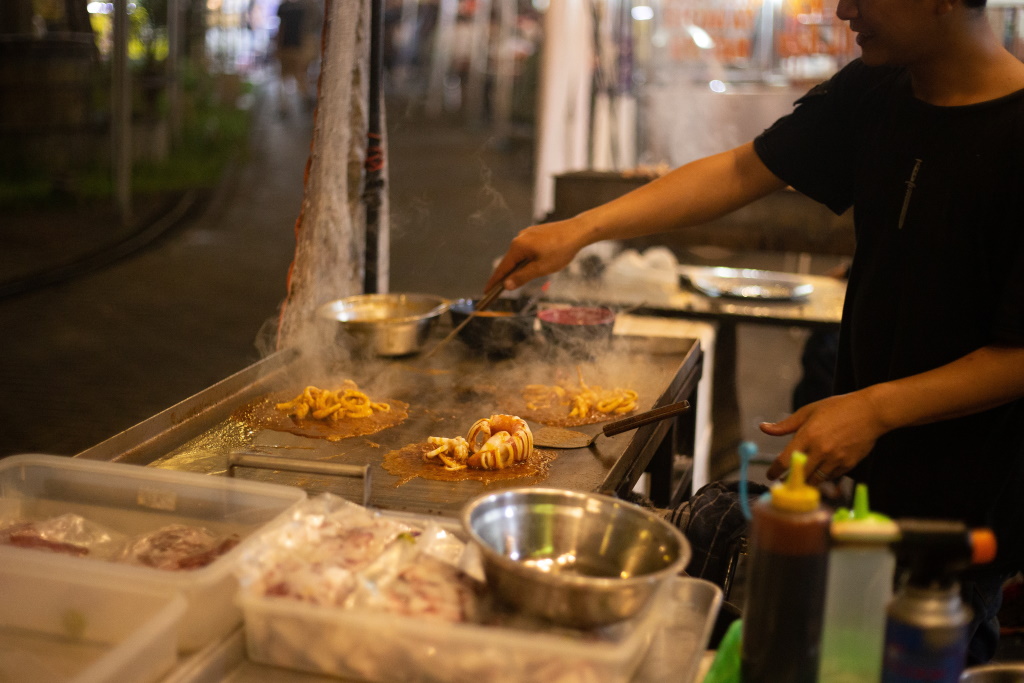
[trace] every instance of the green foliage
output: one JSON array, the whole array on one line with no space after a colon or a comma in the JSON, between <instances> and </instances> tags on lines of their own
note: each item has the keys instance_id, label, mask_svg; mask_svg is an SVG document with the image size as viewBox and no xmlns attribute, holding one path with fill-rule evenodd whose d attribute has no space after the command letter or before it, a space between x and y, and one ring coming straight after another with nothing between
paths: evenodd
<instances>
[{"instance_id":1,"label":"green foliage","mask_svg":"<svg viewBox=\"0 0 1024 683\"><path fill-rule=\"evenodd\" d=\"M133 171L133 188L140 193L173 191L186 189L211 187L217 183L226 167L232 162L242 159L247 151L249 124L249 113L233 107L215 105L200 113L185 125L181 143L172 152L167 161L159 164L139 164Z\"/></svg>"},{"instance_id":2,"label":"green foliage","mask_svg":"<svg viewBox=\"0 0 1024 683\"><path fill-rule=\"evenodd\" d=\"M183 118L182 130L167 159L159 162L138 162L133 165L132 192L138 195L171 193L192 189L210 188L216 185L229 164L245 158L250 125L250 113L235 106L233 102L220 102L215 98L209 75L192 72L186 89L186 99L191 103ZM25 207L110 199L114 193L110 163L103 162L68 169L58 174L40 167L21 166L0 174L0 207Z\"/></svg>"}]
</instances>

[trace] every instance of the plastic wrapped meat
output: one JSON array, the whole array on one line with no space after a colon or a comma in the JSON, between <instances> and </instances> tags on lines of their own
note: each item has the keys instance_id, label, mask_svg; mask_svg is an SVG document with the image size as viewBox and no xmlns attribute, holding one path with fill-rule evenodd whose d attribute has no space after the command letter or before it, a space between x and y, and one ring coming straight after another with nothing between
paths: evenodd
<instances>
[{"instance_id":1,"label":"plastic wrapped meat","mask_svg":"<svg viewBox=\"0 0 1024 683\"><path fill-rule=\"evenodd\" d=\"M265 536L243 561L240 571L244 588L255 595L287 597L319 605L366 609L452 621L464 621L473 618L480 584L454 565L453 538L443 532L413 528L397 521L385 519L347 501L326 494L309 502L307 508L298 512L290 523Z\"/></svg>"},{"instance_id":2,"label":"plastic wrapped meat","mask_svg":"<svg viewBox=\"0 0 1024 683\"><path fill-rule=\"evenodd\" d=\"M404 616L456 622L477 621L479 616L479 600L483 594L483 583L473 578L451 561L450 550L442 547L452 542L452 537L439 529L426 524L424 529L397 538L374 563L368 566L357 575L357 586L350 598L345 602L346 607L368 609Z\"/></svg>"},{"instance_id":3,"label":"plastic wrapped meat","mask_svg":"<svg viewBox=\"0 0 1024 683\"><path fill-rule=\"evenodd\" d=\"M38 521L0 521L0 544L43 550L75 556L88 556L108 559L119 551L124 537L76 514L67 513L50 519Z\"/></svg>"},{"instance_id":4,"label":"plastic wrapped meat","mask_svg":"<svg viewBox=\"0 0 1024 683\"><path fill-rule=\"evenodd\" d=\"M235 534L225 537L216 536L205 528L178 524L172 524L133 540L126 549L122 558L122 562L167 570L187 570L205 567L221 556L227 553L239 543L239 537Z\"/></svg>"}]
</instances>

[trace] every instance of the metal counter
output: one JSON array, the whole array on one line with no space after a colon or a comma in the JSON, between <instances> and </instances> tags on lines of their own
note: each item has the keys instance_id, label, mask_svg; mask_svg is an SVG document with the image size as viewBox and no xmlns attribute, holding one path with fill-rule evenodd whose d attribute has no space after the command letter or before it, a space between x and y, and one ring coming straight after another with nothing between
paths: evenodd
<instances>
[{"instance_id":1,"label":"metal counter","mask_svg":"<svg viewBox=\"0 0 1024 683\"><path fill-rule=\"evenodd\" d=\"M487 359L455 341L430 358L419 356L396 359L362 358L322 363L292 349L279 352L76 456L82 458L115 461L216 475L227 475L230 454L244 451L282 459L361 466L369 472L369 504L384 509L454 516L465 501L486 490L484 481L440 481L415 478L403 484L381 466L384 454L430 437L464 435L475 420L503 411L503 397L519 392L526 383L552 384L556 372L581 373L591 385L632 387L640 393L639 411L686 399L694 403L703 354L696 340L616 336L610 349L591 359L570 358L538 339L525 345L513 359ZM559 450L543 482L515 480L500 485L541 484L565 489L620 494L630 491L646 469L652 471L652 499L667 507L682 487L673 478L673 452L693 453L692 412L674 420L653 424L613 437L601 437L589 448ZM333 441L254 427L236 416L240 408L273 392L302 390L305 385L350 378L376 400L391 399L410 403L409 416L404 422L376 434ZM237 468L236 476L299 486L313 494L326 491L363 503L363 481L313 474ZM578 430L594 434L601 425L589 425Z\"/></svg>"}]
</instances>

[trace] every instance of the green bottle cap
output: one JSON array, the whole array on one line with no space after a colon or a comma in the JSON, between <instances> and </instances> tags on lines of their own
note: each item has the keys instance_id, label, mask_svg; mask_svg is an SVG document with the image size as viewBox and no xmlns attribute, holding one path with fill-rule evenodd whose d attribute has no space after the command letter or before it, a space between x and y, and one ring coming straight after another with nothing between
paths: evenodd
<instances>
[{"instance_id":1,"label":"green bottle cap","mask_svg":"<svg viewBox=\"0 0 1024 683\"><path fill-rule=\"evenodd\" d=\"M898 539L900 535L898 525L883 514L870 511L868 500L868 487L861 482L855 489L853 509L840 508L834 513L831 526L831 533L833 540L838 542L881 543L889 543Z\"/></svg>"}]
</instances>

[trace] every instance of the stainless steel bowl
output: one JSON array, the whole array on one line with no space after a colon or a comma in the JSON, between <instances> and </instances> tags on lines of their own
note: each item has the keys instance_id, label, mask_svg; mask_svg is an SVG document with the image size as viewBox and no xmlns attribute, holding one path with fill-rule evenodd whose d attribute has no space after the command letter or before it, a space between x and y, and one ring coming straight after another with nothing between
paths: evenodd
<instances>
[{"instance_id":1,"label":"stainless steel bowl","mask_svg":"<svg viewBox=\"0 0 1024 683\"><path fill-rule=\"evenodd\" d=\"M967 668L960 676L959 683L1024 683L1024 662L1005 662Z\"/></svg>"},{"instance_id":2,"label":"stainless steel bowl","mask_svg":"<svg viewBox=\"0 0 1024 683\"><path fill-rule=\"evenodd\" d=\"M682 572L690 558L690 546L681 532L660 517L638 506L608 496L545 488L518 488L487 494L471 500L462 510L462 522L470 540L479 548L487 581L501 599L523 611L569 627L590 628L628 619L640 612L664 582Z\"/></svg>"},{"instance_id":3,"label":"stainless steel bowl","mask_svg":"<svg viewBox=\"0 0 1024 683\"><path fill-rule=\"evenodd\" d=\"M339 336L350 337L353 344L351 350L371 352L381 356L401 356L416 353L422 349L439 317L448 310L448 301L435 295L404 293L358 295L328 302L317 309L317 316L321 319L337 325Z\"/></svg>"}]
</instances>

